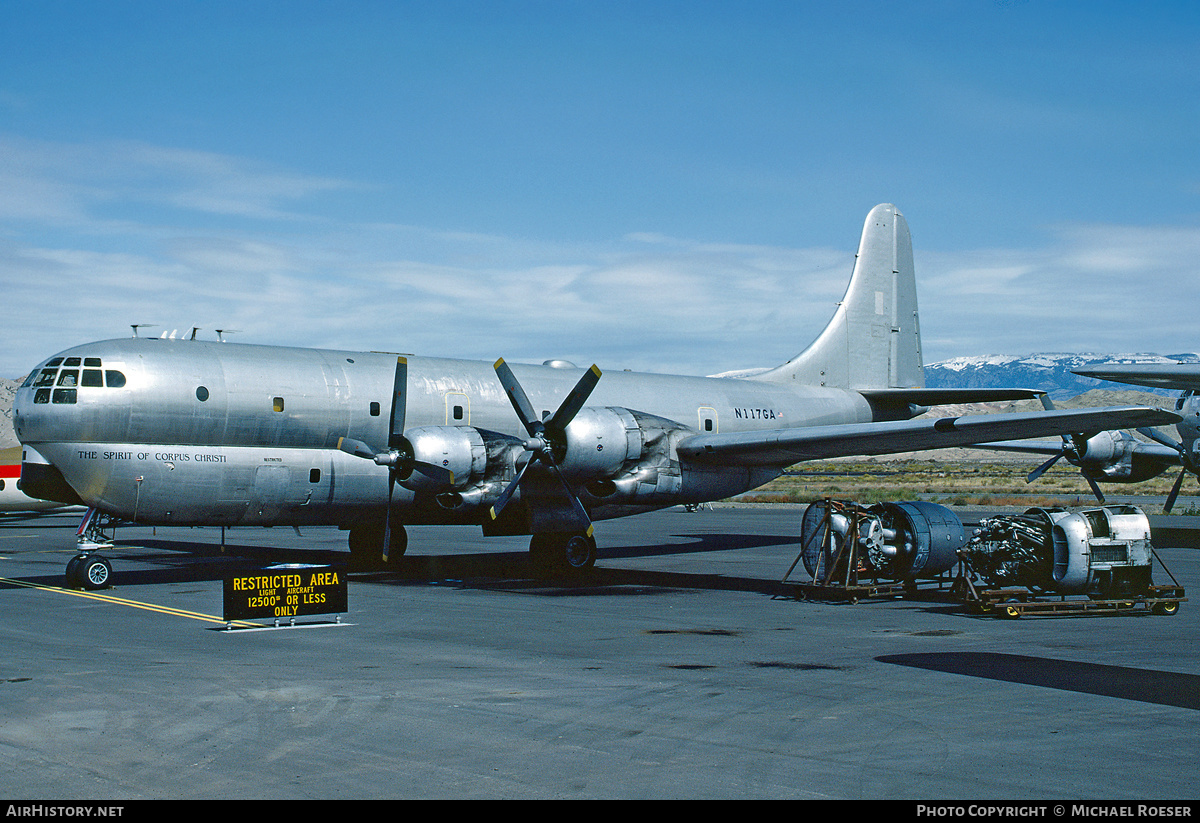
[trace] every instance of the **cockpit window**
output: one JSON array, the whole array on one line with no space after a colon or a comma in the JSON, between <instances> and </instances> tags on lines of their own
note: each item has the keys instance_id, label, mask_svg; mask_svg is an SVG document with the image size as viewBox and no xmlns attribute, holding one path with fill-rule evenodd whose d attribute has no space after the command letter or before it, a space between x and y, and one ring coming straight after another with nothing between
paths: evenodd
<instances>
[{"instance_id":1,"label":"cockpit window","mask_svg":"<svg viewBox=\"0 0 1200 823\"><path fill-rule=\"evenodd\" d=\"M126 386L126 377L121 371L112 369L103 370L101 357L54 357L40 369L31 372L22 386L36 389L34 403L61 403L68 404L77 402L76 387L91 388L120 388ZM48 387L58 387L52 395Z\"/></svg>"}]
</instances>

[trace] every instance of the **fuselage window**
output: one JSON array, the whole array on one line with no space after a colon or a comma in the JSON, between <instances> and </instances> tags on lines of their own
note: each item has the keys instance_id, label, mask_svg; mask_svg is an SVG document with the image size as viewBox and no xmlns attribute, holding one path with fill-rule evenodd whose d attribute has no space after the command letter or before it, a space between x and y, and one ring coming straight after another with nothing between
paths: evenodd
<instances>
[{"instance_id":1,"label":"fuselage window","mask_svg":"<svg viewBox=\"0 0 1200 823\"><path fill-rule=\"evenodd\" d=\"M282 413L284 410L284 398L280 397L274 397L272 403L272 407L274 412L278 413Z\"/></svg>"},{"instance_id":2,"label":"fuselage window","mask_svg":"<svg viewBox=\"0 0 1200 823\"><path fill-rule=\"evenodd\" d=\"M380 416L380 403L376 401L372 401L370 404L370 415L376 417Z\"/></svg>"},{"instance_id":3,"label":"fuselage window","mask_svg":"<svg viewBox=\"0 0 1200 823\"><path fill-rule=\"evenodd\" d=\"M115 370L105 370L105 378L107 387L112 388L119 388L126 386L126 378L122 372Z\"/></svg>"},{"instance_id":4,"label":"fuselage window","mask_svg":"<svg viewBox=\"0 0 1200 823\"><path fill-rule=\"evenodd\" d=\"M209 399L209 390L204 386L199 386L196 390L196 396L199 401L204 402Z\"/></svg>"},{"instance_id":5,"label":"fuselage window","mask_svg":"<svg viewBox=\"0 0 1200 823\"><path fill-rule=\"evenodd\" d=\"M103 387L103 375L100 369L84 369L81 380L81 386L86 387Z\"/></svg>"},{"instance_id":6,"label":"fuselage window","mask_svg":"<svg viewBox=\"0 0 1200 823\"><path fill-rule=\"evenodd\" d=\"M460 421L464 419L464 410L463 406L459 405L455 405L453 408L453 420Z\"/></svg>"},{"instance_id":7,"label":"fuselage window","mask_svg":"<svg viewBox=\"0 0 1200 823\"><path fill-rule=\"evenodd\" d=\"M321 470L318 468L312 468L309 475L310 483L315 484L320 482L321 474Z\"/></svg>"}]
</instances>

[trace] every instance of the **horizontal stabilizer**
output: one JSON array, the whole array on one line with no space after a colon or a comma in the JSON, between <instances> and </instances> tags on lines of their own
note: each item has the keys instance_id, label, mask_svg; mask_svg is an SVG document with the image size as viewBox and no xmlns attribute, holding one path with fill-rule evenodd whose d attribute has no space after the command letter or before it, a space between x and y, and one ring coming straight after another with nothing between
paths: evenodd
<instances>
[{"instance_id":1,"label":"horizontal stabilizer","mask_svg":"<svg viewBox=\"0 0 1200 823\"><path fill-rule=\"evenodd\" d=\"M1182 418L1172 412L1148 407L1115 407L1111 408L952 417L947 418L807 427L769 431L699 434L681 441L676 448L681 459L732 465L785 466L803 461L848 456L861 456L976 445L984 442L1080 434L1091 437L1100 431L1173 424Z\"/></svg>"},{"instance_id":2,"label":"horizontal stabilizer","mask_svg":"<svg viewBox=\"0 0 1200 823\"><path fill-rule=\"evenodd\" d=\"M1013 388L908 388L906 389L887 389L859 391L868 401L886 403L903 403L921 406L931 406L951 404L997 402L1034 399L1044 393L1037 390Z\"/></svg>"}]
</instances>

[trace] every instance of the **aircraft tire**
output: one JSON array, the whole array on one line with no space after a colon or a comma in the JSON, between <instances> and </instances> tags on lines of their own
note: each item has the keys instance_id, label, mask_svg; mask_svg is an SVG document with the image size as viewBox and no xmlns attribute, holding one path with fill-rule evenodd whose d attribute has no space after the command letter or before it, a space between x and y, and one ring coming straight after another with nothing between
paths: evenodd
<instances>
[{"instance_id":1,"label":"aircraft tire","mask_svg":"<svg viewBox=\"0 0 1200 823\"><path fill-rule=\"evenodd\" d=\"M78 569L80 562L84 559L85 555L76 555L69 560L65 570L65 588L75 588L81 585L80 577L78 573Z\"/></svg>"},{"instance_id":2,"label":"aircraft tire","mask_svg":"<svg viewBox=\"0 0 1200 823\"><path fill-rule=\"evenodd\" d=\"M383 522L372 522L356 525L350 529L348 541L352 559L355 565L364 568L384 568L381 550L384 532ZM393 564L406 553L408 542L406 529L401 525L392 525L388 553L388 565Z\"/></svg>"},{"instance_id":3,"label":"aircraft tire","mask_svg":"<svg viewBox=\"0 0 1200 823\"><path fill-rule=\"evenodd\" d=\"M80 586L85 589L92 590L107 588L111 585L112 571L111 565L107 559L97 555L93 555L87 558L81 559L76 568L76 575Z\"/></svg>"},{"instance_id":4,"label":"aircraft tire","mask_svg":"<svg viewBox=\"0 0 1200 823\"><path fill-rule=\"evenodd\" d=\"M544 533L532 535L530 545L530 559L539 573L552 576L573 575L582 574L593 568L596 558L596 543L594 537L581 533Z\"/></svg>"}]
</instances>

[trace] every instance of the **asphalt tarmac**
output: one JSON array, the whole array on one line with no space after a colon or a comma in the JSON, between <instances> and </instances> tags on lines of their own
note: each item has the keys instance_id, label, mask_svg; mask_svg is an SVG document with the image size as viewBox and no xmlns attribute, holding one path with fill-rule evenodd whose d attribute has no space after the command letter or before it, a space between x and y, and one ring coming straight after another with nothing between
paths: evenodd
<instances>
[{"instance_id":1,"label":"asphalt tarmac","mask_svg":"<svg viewBox=\"0 0 1200 823\"><path fill-rule=\"evenodd\" d=\"M689 512L678 509L595 525L601 560L586 582L560 583L534 578L523 538L484 539L476 528L410 528L410 550L397 574L349 572L347 613L304 618L295 626L227 629L222 617L222 579L279 562L345 562L345 533L332 528L228 530L223 554L220 529L123 527L111 551L115 587L91 594L61 588L79 514L0 518L0 797L55 800L449 798L528 799L865 799L1055 801L1164 801L1197 799L1197 730L1200 726L1200 604L1186 601L1175 615L1000 618L973 613L937 590L852 605L797 600L782 579L798 554L799 509L778 506ZM1200 590L1200 552L1155 541L1160 559L1188 593Z\"/></svg>"}]
</instances>

